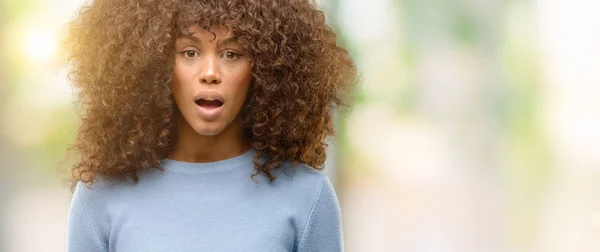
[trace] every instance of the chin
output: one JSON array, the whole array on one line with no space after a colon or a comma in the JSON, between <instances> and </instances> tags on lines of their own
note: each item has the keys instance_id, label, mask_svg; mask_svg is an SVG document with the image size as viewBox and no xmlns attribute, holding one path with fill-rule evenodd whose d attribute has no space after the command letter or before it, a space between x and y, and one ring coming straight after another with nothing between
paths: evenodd
<instances>
[{"instance_id":1,"label":"chin","mask_svg":"<svg viewBox=\"0 0 600 252\"><path fill-rule=\"evenodd\" d=\"M219 134L225 129L221 127L214 125L207 125L207 123L197 123L193 128L195 132L201 135L206 136L214 136Z\"/></svg>"}]
</instances>

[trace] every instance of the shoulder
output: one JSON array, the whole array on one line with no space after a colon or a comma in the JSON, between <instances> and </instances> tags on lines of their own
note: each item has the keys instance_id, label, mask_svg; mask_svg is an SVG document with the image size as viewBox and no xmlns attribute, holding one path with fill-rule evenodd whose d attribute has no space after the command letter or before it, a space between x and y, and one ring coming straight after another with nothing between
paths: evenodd
<instances>
[{"instance_id":1,"label":"shoulder","mask_svg":"<svg viewBox=\"0 0 600 252\"><path fill-rule=\"evenodd\" d=\"M86 201L98 201L106 198L120 187L123 187L122 182L117 182L101 178L90 184L87 184L81 181L78 182L75 188L73 198L79 198Z\"/></svg>"},{"instance_id":2,"label":"shoulder","mask_svg":"<svg viewBox=\"0 0 600 252\"><path fill-rule=\"evenodd\" d=\"M299 164L295 166L287 162L278 169L277 169L271 173L277 178L269 185L279 195L291 204L309 211L319 199L338 200L332 184L329 179L323 172L305 164Z\"/></svg>"},{"instance_id":3,"label":"shoulder","mask_svg":"<svg viewBox=\"0 0 600 252\"><path fill-rule=\"evenodd\" d=\"M290 162L285 162L280 168L273 171L272 174L277 178L273 182L277 184L285 185L286 187L290 187L294 189L298 189L304 191L313 191L317 189L326 181L328 180L327 176L323 172L312 167L306 164L302 163L294 165Z\"/></svg>"},{"instance_id":4,"label":"shoulder","mask_svg":"<svg viewBox=\"0 0 600 252\"><path fill-rule=\"evenodd\" d=\"M73 196L73 202L77 202L90 211L107 212L111 206L120 201L126 200L127 196L134 188L135 183L132 181L118 181L107 179L103 177L99 177L99 179L90 184L87 184L81 181L78 182L75 188ZM144 179L143 175L140 179Z\"/></svg>"},{"instance_id":5,"label":"shoulder","mask_svg":"<svg viewBox=\"0 0 600 252\"><path fill-rule=\"evenodd\" d=\"M72 201L72 204L76 204L80 207L89 212L90 211L102 212L106 209L106 205L109 199L116 189L116 183L106 180L99 180L94 182L91 184L87 184L81 181L78 182L75 188Z\"/></svg>"},{"instance_id":6,"label":"shoulder","mask_svg":"<svg viewBox=\"0 0 600 252\"><path fill-rule=\"evenodd\" d=\"M341 211L336 193L329 178L321 171L313 168L305 164L301 164L296 166L287 163L275 171L274 175L277 177L273 183L275 186L279 186L277 195L279 195L284 203L283 208L294 216L294 225L297 232L296 243L306 246L316 242L322 245L317 237L329 237L330 240L335 242L327 245L331 246L336 244L341 231ZM336 249L325 249L328 251L340 251ZM282 206L280 203L279 207L281 210ZM314 251L310 249L306 251Z\"/></svg>"},{"instance_id":7,"label":"shoulder","mask_svg":"<svg viewBox=\"0 0 600 252\"><path fill-rule=\"evenodd\" d=\"M98 181L88 186L83 182L79 181L76 186L70 206L69 221L70 228L75 228L89 225L97 236L102 240L107 240L106 236L110 225L110 217L108 213L107 200L110 190L110 183L107 181Z\"/></svg>"},{"instance_id":8,"label":"shoulder","mask_svg":"<svg viewBox=\"0 0 600 252\"><path fill-rule=\"evenodd\" d=\"M134 182L132 179L118 180L110 179L103 176L98 176L94 182L88 185L80 180L76 185L73 197L79 197L86 201L109 201L115 198L122 198L122 196L130 191L135 190L137 184L145 185L145 186L155 180L160 176L160 171L156 169L145 171L140 174L138 182Z\"/></svg>"}]
</instances>

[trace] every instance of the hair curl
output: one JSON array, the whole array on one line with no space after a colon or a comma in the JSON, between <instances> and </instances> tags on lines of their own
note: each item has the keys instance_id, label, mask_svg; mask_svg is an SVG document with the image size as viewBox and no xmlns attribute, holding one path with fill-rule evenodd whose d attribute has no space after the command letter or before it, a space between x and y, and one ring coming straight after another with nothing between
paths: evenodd
<instances>
[{"instance_id":1,"label":"hair curl","mask_svg":"<svg viewBox=\"0 0 600 252\"><path fill-rule=\"evenodd\" d=\"M220 26L231 29L241 45L248 51L252 64L252 81L248 100L243 109L244 132L248 142L259 151L255 157L256 175L262 172L272 181L276 178L269 172L281 166L285 160L295 164L304 163L320 171L326 157L326 138L334 134L332 124L332 109L344 103L356 77L356 68L346 50L337 44L336 35L326 23L325 14L307 0L97 0L82 8L78 17L68 25L68 35L64 43L70 70L69 76L78 92L78 101L84 109L76 140L69 149L77 152L79 158L71 169L71 182L82 181L91 185L100 176L110 179L132 179L136 182L144 169L160 168L160 160L168 156L176 143L175 124L179 114L170 91L171 74L174 64L174 42L184 28L197 24L206 27ZM264 157L266 162L257 162Z\"/></svg>"}]
</instances>

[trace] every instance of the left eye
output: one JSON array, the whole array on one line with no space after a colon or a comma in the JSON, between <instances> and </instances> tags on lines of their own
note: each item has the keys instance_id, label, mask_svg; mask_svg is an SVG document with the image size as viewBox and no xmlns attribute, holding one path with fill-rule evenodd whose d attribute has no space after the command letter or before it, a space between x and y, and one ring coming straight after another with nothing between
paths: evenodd
<instances>
[{"instance_id":1,"label":"left eye","mask_svg":"<svg viewBox=\"0 0 600 252\"><path fill-rule=\"evenodd\" d=\"M239 58L239 54L235 52L231 51L228 51L224 53L223 57L228 60L235 60Z\"/></svg>"}]
</instances>

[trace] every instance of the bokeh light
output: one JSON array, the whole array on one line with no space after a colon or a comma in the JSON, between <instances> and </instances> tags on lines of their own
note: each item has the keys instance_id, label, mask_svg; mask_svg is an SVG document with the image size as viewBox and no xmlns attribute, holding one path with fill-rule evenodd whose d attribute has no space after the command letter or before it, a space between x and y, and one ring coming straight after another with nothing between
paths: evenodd
<instances>
[{"instance_id":1,"label":"bokeh light","mask_svg":"<svg viewBox=\"0 0 600 252\"><path fill-rule=\"evenodd\" d=\"M46 30L32 30L27 32L27 34L23 42L23 54L30 60L34 62L47 62L54 56L57 51L57 39L55 35L50 32Z\"/></svg>"},{"instance_id":2,"label":"bokeh light","mask_svg":"<svg viewBox=\"0 0 600 252\"><path fill-rule=\"evenodd\" d=\"M355 94L354 108L336 113L337 138L333 139L325 173L332 178L342 207L346 252L426 251L447 252L513 251L600 251L600 98L600 14L600 0L492 0L488 1L420 0L416 1L384 0L357 1L319 0L339 35L339 42L349 49L360 71L362 82ZM0 5L0 127L0 252L64 251L67 211L71 195L55 168L68 168L65 149L75 136L78 121L72 85L67 78L67 70L55 62L63 25L76 15L75 9L88 0L4 0Z\"/></svg>"}]
</instances>

